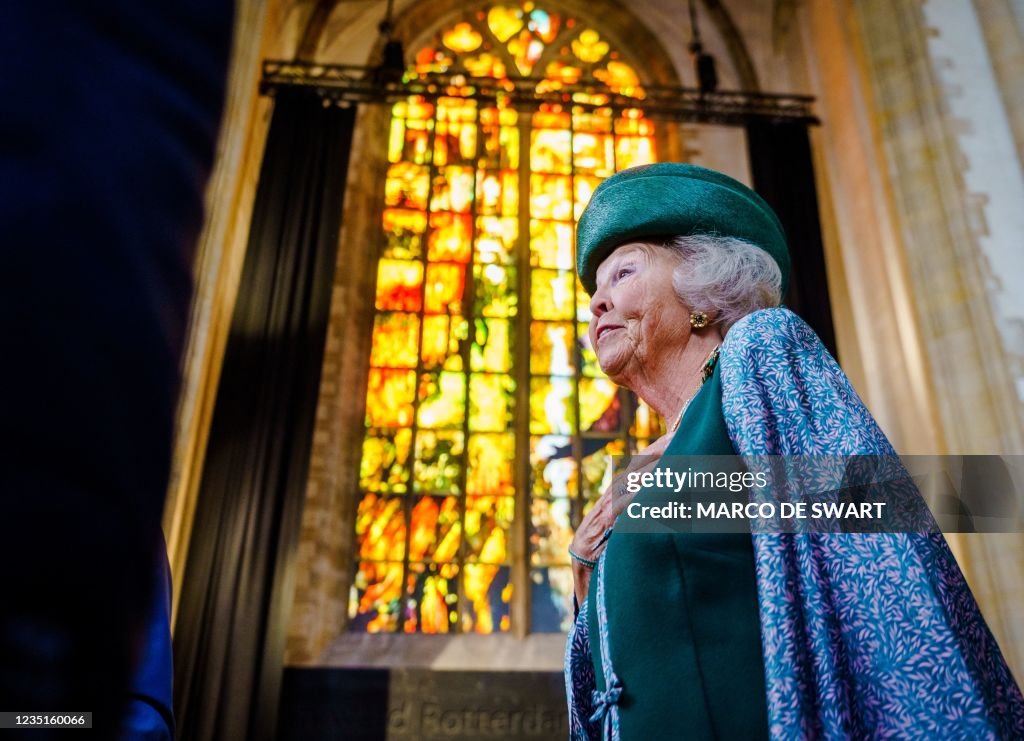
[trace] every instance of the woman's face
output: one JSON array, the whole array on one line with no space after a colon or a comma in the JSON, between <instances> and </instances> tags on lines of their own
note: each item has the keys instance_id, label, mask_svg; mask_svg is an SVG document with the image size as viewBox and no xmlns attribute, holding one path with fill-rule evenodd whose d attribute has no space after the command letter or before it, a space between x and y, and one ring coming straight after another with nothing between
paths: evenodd
<instances>
[{"instance_id":1,"label":"woman's face","mask_svg":"<svg viewBox=\"0 0 1024 741\"><path fill-rule=\"evenodd\" d=\"M602 370L613 380L622 385L633 387L631 380L657 366L658 361L685 348L690 336L689 310L679 299L672 286L673 273L680 261L678 254L667 248L637 243L628 243L618 248L602 262L597 271L597 289L591 300L592 319L589 328L590 338Z\"/></svg>"}]
</instances>

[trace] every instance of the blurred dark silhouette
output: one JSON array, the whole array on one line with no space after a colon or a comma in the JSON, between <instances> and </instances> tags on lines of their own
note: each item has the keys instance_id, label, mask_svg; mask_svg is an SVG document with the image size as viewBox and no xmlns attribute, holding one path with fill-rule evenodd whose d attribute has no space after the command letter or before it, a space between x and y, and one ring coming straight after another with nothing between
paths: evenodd
<instances>
[{"instance_id":1,"label":"blurred dark silhouette","mask_svg":"<svg viewBox=\"0 0 1024 741\"><path fill-rule=\"evenodd\" d=\"M153 607L167 604L153 575L162 573L159 528L168 479L180 367L190 303L193 249L202 224L204 187L212 164L223 99L234 5L222 0L186 0L165 4L126 2L85 3L60 0L50 3L3 3L0 7L0 43L6 58L0 89L0 189L0 229L4 242L2 433L4 460L0 475L0 710L19 712L93 712L94 737L114 738L128 698L129 681L151 641L146 632L163 619ZM26 736L39 741L61 732L33 729Z\"/></svg>"}]
</instances>

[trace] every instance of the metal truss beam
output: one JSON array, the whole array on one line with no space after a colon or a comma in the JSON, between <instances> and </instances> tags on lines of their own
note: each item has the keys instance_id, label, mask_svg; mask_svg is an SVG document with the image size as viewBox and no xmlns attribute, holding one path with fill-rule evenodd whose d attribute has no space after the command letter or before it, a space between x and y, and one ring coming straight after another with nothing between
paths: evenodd
<instances>
[{"instance_id":1,"label":"metal truss beam","mask_svg":"<svg viewBox=\"0 0 1024 741\"><path fill-rule=\"evenodd\" d=\"M502 80L486 77L474 77L459 73L399 74L379 67L317 64L297 61L265 60L260 87L261 94L273 96L280 89L305 89L323 99L325 103L345 106L363 103L393 103L411 96L432 100L452 95L490 103L501 103L519 110L535 110L542 104L589 109L608 108L618 111L636 109L651 119L742 126L752 123L800 123L814 125L819 123L812 111L813 96L727 91L704 93L692 88L643 85L630 96L614 90L598 80L582 80L572 83L525 77Z\"/></svg>"}]
</instances>

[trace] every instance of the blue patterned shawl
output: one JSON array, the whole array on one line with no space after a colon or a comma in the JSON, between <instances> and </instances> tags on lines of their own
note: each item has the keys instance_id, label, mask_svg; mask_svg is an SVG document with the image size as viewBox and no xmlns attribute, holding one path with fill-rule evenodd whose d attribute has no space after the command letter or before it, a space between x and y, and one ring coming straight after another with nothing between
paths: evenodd
<instances>
[{"instance_id":1,"label":"blue patterned shawl","mask_svg":"<svg viewBox=\"0 0 1024 741\"><path fill-rule=\"evenodd\" d=\"M1024 700L942 535L900 534L753 535L770 732L773 739L899 738L904 739L1024 739ZM741 456L784 455L896 455L892 447L819 339L803 321L784 308L755 312L730 329L720 354L724 417L734 447ZM572 739L593 739L600 728L588 722L594 685L585 610L581 610L567 644L566 673Z\"/></svg>"}]
</instances>

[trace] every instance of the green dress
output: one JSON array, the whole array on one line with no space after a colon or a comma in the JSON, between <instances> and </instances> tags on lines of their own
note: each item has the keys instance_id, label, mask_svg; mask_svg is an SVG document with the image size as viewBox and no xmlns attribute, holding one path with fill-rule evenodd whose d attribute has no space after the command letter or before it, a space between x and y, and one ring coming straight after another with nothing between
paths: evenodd
<instances>
[{"instance_id":1,"label":"green dress","mask_svg":"<svg viewBox=\"0 0 1024 741\"><path fill-rule=\"evenodd\" d=\"M759 739L768 737L766 697L752 540L749 535L680 533L628 534L612 531L601 568L611 663L623 688L618 702L621 739ZM734 455L721 410L721 378L717 367L691 403L664 455ZM586 606L592 637L600 628L597 591L592 583ZM598 691L606 690L601 658L601 640L590 641Z\"/></svg>"}]
</instances>

